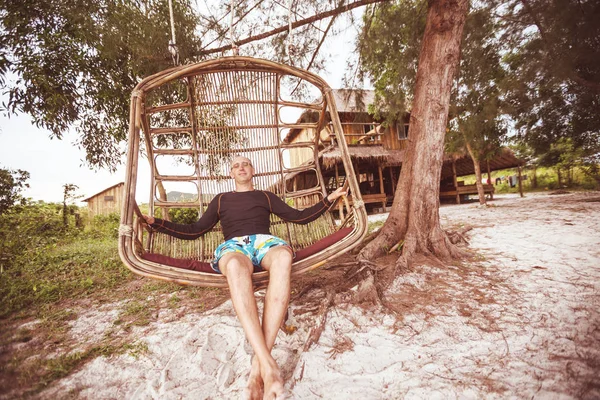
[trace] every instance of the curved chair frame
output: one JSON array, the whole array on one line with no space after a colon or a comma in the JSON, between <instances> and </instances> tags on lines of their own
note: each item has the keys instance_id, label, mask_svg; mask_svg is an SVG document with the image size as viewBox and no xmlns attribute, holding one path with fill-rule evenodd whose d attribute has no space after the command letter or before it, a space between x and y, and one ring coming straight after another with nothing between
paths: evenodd
<instances>
[{"instance_id":1,"label":"curved chair frame","mask_svg":"<svg viewBox=\"0 0 600 400\"><path fill-rule=\"evenodd\" d=\"M119 239L119 254L125 265L134 272L143 276L184 284L217 287L227 287L226 279L222 275L182 269L146 260L142 257L145 253L160 252L171 256L175 253L158 245L159 241L143 222L135 199L139 159L143 143L151 167L152 191L149 202L150 214L155 208L194 207L201 213L212 193L206 192L205 185L232 184L227 176L209 176L203 171L210 156L229 157L234 154L247 155L251 160L259 159L266 174L257 174L255 178L265 183L259 189L271 189L286 201L307 206L328 195L318 159L318 153L324 146L321 132L329 131L329 146L338 146L341 153L346 180L353 195L352 205L345 197L340 203L338 221L329 212L323 217L326 225L331 227L325 236L344 228L350 232L335 243L293 264L293 275L313 269L357 246L366 234L367 226L366 213L341 126L331 89L323 79L307 71L265 60L239 56L233 56L172 68L146 78L137 85L131 96L130 121L124 198ZM156 195L157 186L169 180L193 182L197 185L199 193L195 202L169 201ZM303 103L281 97L281 81L284 76L318 88L322 98L316 103ZM190 157L195 171L191 176L165 176L157 169L156 158L161 155ZM244 136L243 143L227 143L226 148L205 148L202 141L202 136L225 130L231 134ZM282 153L307 145L312 149L315 158L299 166L285 166ZM170 86L184 87L188 95L170 104L166 103L152 104L153 92ZM281 107L295 107L312 112L314 117L307 123L286 123L281 120ZM187 150L178 145L168 149L158 148L155 144L157 136L190 134L191 146ZM284 130L309 129L316 134L310 143L286 143L282 138ZM304 233L293 234L294 228L276 218L271 220L283 232L296 250L301 250ZM192 246L198 251L185 257L206 262L214 246L207 239ZM311 173L319 183L313 188L298 188L290 184L292 177ZM160 125L161 117L171 112L179 113L187 123ZM223 124L217 124L207 116L216 109L229 113ZM253 273L253 282L258 286L268 282L268 272ZM221 230L218 226L213 229L217 238ZM309 244L323 238L316 236ZM341 183L336 179L333 189Z\"/></svg>"}]
</instances>

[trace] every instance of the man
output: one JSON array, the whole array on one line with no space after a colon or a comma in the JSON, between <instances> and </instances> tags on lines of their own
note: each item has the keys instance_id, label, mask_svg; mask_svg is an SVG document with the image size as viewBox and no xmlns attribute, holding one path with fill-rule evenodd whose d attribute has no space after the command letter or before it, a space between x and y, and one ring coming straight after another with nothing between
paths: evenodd
<instances>
[{"instance_id":1,"label":"man","mask_svg":"<svg viewBox=\"0 0 600 400\"><path fill-rule=\"evenodd\" d=\"M271 353L279 328L285 316L290 296L290 281L293 256L290 246L282 239L269 235L270 214L274 213L284 220L302 224L308 223L318 218L340 197L347 192L341 187L313 206L301 211L290 207L272 192L255 190L252 181L255 172L251 162L247 157L236 156L232 163L230 173L235 182L235 191L218 194L208 206L206 211L196 223L188 225L178 224L145 215L146 222L155 230L183 239L195 239L210 230L220 219L225 240L215 251L215 258L212 264L213 269L227 278L233 305L247 337L254 351L251 370L247 387L247 394L250 399L260 399L264 387L264 399L274 399L284 395L284 384L280 370ZM251 277L255 267L269 272L269 282L265 296L262 325L259 319Z\"/></svg>"}]
</instances>

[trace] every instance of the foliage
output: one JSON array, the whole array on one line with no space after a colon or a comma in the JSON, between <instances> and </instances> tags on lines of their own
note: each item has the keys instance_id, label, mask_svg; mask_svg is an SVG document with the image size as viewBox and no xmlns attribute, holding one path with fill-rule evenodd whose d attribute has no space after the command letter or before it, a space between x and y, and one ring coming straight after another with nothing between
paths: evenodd
<instances>
[{"instance_id":1,"label":"foliage","mask_svg":"<svg viewBox=\"0 0 600 400\"><path fill-rule=\"evenodd\" d=\"M499 45L494 35L497 29L489 10L481 8L472 10L467 18L461 54L460 71L457 77L457 83L453 91L453 101L450 112L450 129L446 137L446 150L450 152L470 150L471 155L475 162L494 156L501 147L507 132L502 120L500 99L501 95L499 87L504 78L504 74L500 64Z\"/></svg>"},{"instance_id":2,"label":"foliage","mask_svg":"<svg viewBox=\"0 0 600 400\"><path fill-rule=\"evenodd\" d=\"M191 224L197 222L199 218L198 209L194 208L175 208L173 209L169 209L169 216L171 221L176 223L187 224Z\"/></svg>"},{"instance_id":3,"label":"foliage","mask_svg":"<svg viewBox=\"0 0 600 400\"><path fill-rule=\"evenodd\" d=\"M506 131L501 122L499 82L503 79L503 71L500 64L499 49L495 36L497 28L488 9L474 8L468 16L464 33L460 70L453 93L450 115L452 128L447 139L449 152L464 151L467 142L475 149L476 155L482 158L491 156L500 146ZM358 39L363 72L374 80L376 96L375 104L370 111L378 118L387 118L388 122L395 120L406 111L412 100L421 41L424 31L427 7L426 2L412 0L382 4L374 7L365 13L363 29Z\"/></svg>"},{"instance_id":4,"label":"foliage","mask_svg":"<svg viewBox=\"0 0 600 400\"><path fill-rule=\"evenodd\" d=\"M114 233L106 236L100 236L98 228L88 233L63 224L61 215L62 205L40 203L15 207L8 213L0 217L0 249L2 268L0 276L0 297L1 301L0 318L33 304L37 307L63 299L89 293L94 290L113 287L121 283L122 278L129 275L118 257L117 245ZM114 217L107 217L114 229Z\"/></svg>"},{"instance_id":5,"label":"foliage","mask_svg":"<svg viewBox=\"0 0 600 400\"><path fill-rule=\"evenodd\" d=\"M84 196L76 195L75 192L78 188L78 186L74 184L64 184L63 187L63 211L62 209L63 225L66 227L68 223L69 208L67 203L75 200Z\"/></svg>"},{"instance_id":6,"label":"foliage","mask_svg":"<svg viewBox=\"0 0 600 400\"><path fill-rule=\"evenodd\" d=\"M16 171L0 168L0 216L9 210L13 206L18 203L25 204L26 200L20 194L23 189L29 187L29 183L26 183L30 176L27 171L19 170Z\"/></svg>"},{"instance_id":7,"label":"foliage","mask_svg":"<svg viewBox=\"0 0 600 400\"><path fill-rule=\"evenodd\" d=\"M8 95L8 101L3 106L10 113L28 113L35 125L50 130L52 137L60 138L69 129L75 129L79 136L78 145L86 151L86 161L91 166L115 170L120 161L129 119L129 97L132 90L141 79L172 66L173 60L168 48L171 30L167 1L74 0L67 2L56 0L30 0L25 2L0 0L0 86ZM203 6L191 0L173 1L176 40L180 65L198 61L210 54L220 54L230 46L230 32L236 41L242 36L258 36L242 48L242 54L258 56L314 70L324 68L324 58L319 52L327 36L353 25L353 16L347 11L365 4L384 0L359 0L347 5L343 2L306 0L292 2L290 11L279 1L237 2L230 17L229 2L206 1ZM307 22L295 28L291 36L286 28L289 23L298 20ZM155 96L171 98L173 93L157 89ZM305 88L301 85L294 90L298 96L304 95ZM182 115L171 115L176 121Z\"/></svg>"},{"instance_id":8,"label":"foliage","mask_svg":"<svg viewBox=\"0 0 600 400\"><path fill-rule=\"evenodd\" d=\"M358 48L361 59L361 73L367 75L372 79L375 89L375 103L371 110L377 119L387 118L388 123L396 120L408 110L412 99L422 38L424 33L427 10L427 2L419 0L386 3L372 7L368 7L364 15L364 24L358 39Z\"/></svg>"},{"instance_id":9,"label":"foliage","mask_svg":"<svg viewBox=\"0 0 600 400\"><path fill-rule=\"evenodd\" d=\"M39 248L56 243L65 232L62 223L60 215L61 207L56 204L41 204L28 204L21 206L15 206L6 213L0 216L0 259L3 269L9 269L15 259L25 254L29 248Z\"/></svg>"},{"instance_id":10,"label":"foliage","mask_svg":"<svg viewBox=\"0 0 600 400\"><path fill-rule=\"evenodd\" d=\"M600 186L592 179L579 167L574 167L571 172L572 176L571 183L563 182L559 185L555 168L538 166L534 167L525 167L522 171L522 188L524 192L539 191L545 191L568 188L570 190L598 190ZM495 189L495 193L519 193L518 185L510 187L506 178L509 176L517 176L518 172L515 167L510 169L500 170L491 172L491 180ZM477 177L473 174L461 178L467 185L474 184ZM496 181L499 178L501 179L497 184Z\"/></svg>"},{"instance_id":11,"label":"foliage","mask_svg":"<svg viewBox=\"0 0 600 400\"><path fill-rule=\"evenodd\" d=\"M600 152L600 115L597 111L600 103L600 26L597 22L600 15L600 3L592 1L583 2L572 0L514 0L491 2L492 6L499 19L505 55L504 60L509 77L504 88L507 94L508 108L520 137L533 148L536 156L552 153L552 147L561 146L560 139L570 140L574 148L581 149L581 160L588 160Z\"/></svg>"},{"instance_id":12,"label":"foliage","mask_svg":"<svg viewBox=\"0 0 600 400\"><path fill-rule=\"evenodd\" d=\"M116 0L76 0L67 2L55 0L34 0L25 2L1 0L0 8L0 85L8 94L8 101L3 107L10 113L24 112L32 116L35 125L50 130L52 137L61 138L65 131L74 128L80 136L78 145L86 150L86 159L89 164L101 168L115 168L121 155L119 144L125 137L129 121L129 95L141 78L155 73L172 65L168 44L170 30L168 5L166 1L143 1L124 2ZM192 60L200 45L200 39L193 34L198 21L191 11L191 1L174 1L174 11L177 22L176 38L182 62ZM17 76L14 81L8 77Z\"/></svg>"},{"instance_id":13,"label":"foliage","mask_svg":"<svg viewBox=\"0 0 600 400\"><path fill-rule=\"evenodd\" d=\"M120 216L117 212L106 215L95 215L86 228L86 235L92 238L109 238L118 239L118 231L120 223Z\"/></svg>"}]
</instances>

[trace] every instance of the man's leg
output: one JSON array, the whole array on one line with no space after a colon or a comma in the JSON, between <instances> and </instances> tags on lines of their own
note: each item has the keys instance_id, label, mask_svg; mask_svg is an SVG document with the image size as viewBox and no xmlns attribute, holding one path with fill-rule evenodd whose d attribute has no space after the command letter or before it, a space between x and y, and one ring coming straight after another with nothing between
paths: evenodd
<instances>
[{"instance_id":1,"label":"man's leg","mask_svg":"<svg viewBox=\"0 0 600 400\"><path fill-rule=\"evenodd\" d=\"M291 251L288 247L278 246L269 250L263 259L261 264L263 268L269 271L269 282L264 302L262 329L267 347L271 351L275 342L278 332L286 313L290 296L290 287L292 256ZM252 361L252 367L248 386L256 384L256 380L259 376L260 366L258 358L254 357Z\"/></svg>"},{"instance_id":2,"label":"man's leg","mask_svg":"<svg viewBox=\"0 0 600 400\"><path fill-rule=\"evenodd\" d=\"M269 282L265 296L262 326L266 343L269 349L272 349L279 330L287 311L290 297L290 288L292 257L291 250L287 247L280 246L270 249L263 259L262 264L263 268L269 271Z\"/></svg>"},{"instance_id":3,"label":"man's leg","mask_svg":"<svg viewBox=\"0 0 600 400\"><path fill-rule=\"evenodd\" d=\"M279 368L270 353L270 348L266 343L265 337L259 319L252 281L253 266L250 260L244 255L237 253L226 253L219 261L219 268L227 279L234 308L243 328L247 338L253 349L260 368L260 375L264 383L266 399L274 398L283 393L283 382ZM254 387L250 394L253 399L260 395Z\"/></svg>"}]
</instances>

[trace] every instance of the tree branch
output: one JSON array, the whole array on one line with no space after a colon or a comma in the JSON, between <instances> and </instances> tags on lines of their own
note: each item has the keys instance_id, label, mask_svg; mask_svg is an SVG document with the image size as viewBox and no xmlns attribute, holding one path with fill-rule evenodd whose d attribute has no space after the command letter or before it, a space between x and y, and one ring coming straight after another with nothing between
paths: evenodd
<instances>
[{"instance_id":1,"label":"tree branch","mask_svg":"<svg viewBox=\"0 0 600 400\"><path fill-rule=\"evenodd\" d=\"M320 20L346 12L359 7L371 4L384 2L390 0L360 0L336 8L293 23L292 28L294 29L311 23ZM267 32L245 38L236 42L237 47L254 41L261 40L288 30L290 26L286 25L280 27ZM232 48L231 44L215 48L204 50L199 53L200 56L222 52Z\"/></svg>"},{"instance_id":2,"label":"tree branch","mask_svg":"<svg viewBox=\"0 0 600 400\"><path fill-rule=\"evenodd\" d=\"M551 53L551 47L547 35L547 33L542 25L541 19L538 14L531 5L528 0L520 0L526 10L527 13L529 13L540 33L540 35L548 53ZM575 82L581 85L600 93L600 86L597 82L591 81L580 76L577 71L571 69L571 73L569 73L567 78L571 79Z\"/></svg>"}]
</instances>

